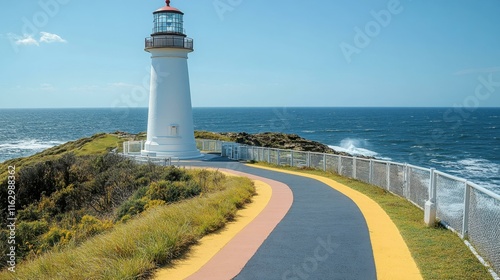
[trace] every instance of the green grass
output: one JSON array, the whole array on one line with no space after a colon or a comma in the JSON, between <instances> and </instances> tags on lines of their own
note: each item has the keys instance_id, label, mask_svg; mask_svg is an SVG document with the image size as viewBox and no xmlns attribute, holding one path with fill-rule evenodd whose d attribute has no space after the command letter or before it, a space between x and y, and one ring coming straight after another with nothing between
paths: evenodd
<instances>
[{"instance_id":1,"label":"green grass","mask_svg":"<svg viewBox=\"0 0 500 280\"><path fill-rule=\"evenodd\" d=\"M228 141L232 141L235 139L232 139L228 136L217 133L205 131L195 131L194 134L196 139L206 139L211 140Z\"/></svg>"},{"instance_id":2,"label":"green grass","mask_svg":"<svg viewBox=\"0 0 500 280\"><path fill-rule=\"evenodd\" d=\"M481 264L456 234L439 225L435 227L427 227L423 221L423 211L405 199L394 195L381 188L331 173L325 172L318 170L308 170L290 167L284 167L262 163L258 163L258 165L266 166L327 177L345 185L366 195L379 204L387 213L398 228L400 232L407 244L421 272L424 279L462 279L466 280L479 279L490 279L492 278L485 267Z\"/></svg>"},{"instance_id":3,"label":"green grass","mask_svg":"<svg viewBox=\"0 0 500 280\"><path fill-rule=\"evenodd\" d=\"M232 220L237 210L250 200L254 192L253 184L248 178L226 177L224 183L226 188L219 192L207 194L175 204L158 206L151 209L130 220L124 224L118 225L110 231L97 236L74 248L63 249L59 252L50 252L37 259L19 264L15 274L7 272L0 273L0 279L143 279L148 277L155 268L169 263L174 259L180 257L193 244L203 236L222 228L226 222Z\"/></svg>"},{"instance_id":4,"label":"green grass","mask_svg":"<svg viewBox=\"0 0 500 280\"><path fill-rule=\"evenodd\" d=\"M50 148L29 157L19 158L8 160L0 164L0 180L4 180L7 175L8 166L16 166L17 172L21 167L45 161L57 159L65 154L73 152L76 155L100 155L108 152L117 147L121 147L122 143L127 140L112 134L101 133L87 138L83 138L75 141L71 141L67 143Z\"/></svg>"},{"instance_id":5,"label":"green grass","mask_svg":"<svg viewBox=\"0 0 500 280\"><path fill-rule=\"evenodd\" d=\"M115 148L120 148L124 140L114 135L105 134L92 141L88 142L73 150L76 155L97 155L106 153Z\"/></svg>"}]
</instances>

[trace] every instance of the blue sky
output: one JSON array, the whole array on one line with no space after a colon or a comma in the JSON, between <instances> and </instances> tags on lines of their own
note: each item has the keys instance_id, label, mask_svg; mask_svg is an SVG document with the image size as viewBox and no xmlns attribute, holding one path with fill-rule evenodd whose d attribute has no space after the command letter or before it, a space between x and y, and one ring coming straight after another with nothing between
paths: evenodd
<instances>
[{"instance_id":1,"label":"blue sky","mask_svg":"<svg viewBox=\"0 0 500 280\"><path fill-rule=\"evenodd\" d=\"M482 106L500 106L500 16L500 0L466 1L368 0L358 1L338 0L304 1L220 0L198 1L172 0L172 5L183 11L187 35L195 40L195 52L190 54L189 63L193 106L197 107L298 106ZM152 11L165 5L162 0L94 1L66 0L5 0L0 11L0 108L112 107L116 106L147 107L150 57L144 50L144 39L152 32Z\"/></svg>"}]
</instances>

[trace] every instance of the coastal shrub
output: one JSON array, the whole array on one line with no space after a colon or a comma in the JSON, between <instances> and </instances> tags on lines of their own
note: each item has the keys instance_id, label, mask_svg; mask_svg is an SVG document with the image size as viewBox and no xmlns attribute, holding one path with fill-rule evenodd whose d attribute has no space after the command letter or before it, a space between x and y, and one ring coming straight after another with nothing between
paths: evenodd
<instances>
[{"instance_id":1,"label":"coastal shrub","mask_svg":"<svg viewBox=\"0 0 500 280\"><path fill-rule=\"evenodd\" d=\"M113 226L112 222L108 221L104 221L104 222L97 218L93 216L89 215L84 215L86 216L83 216L80 222L77 227L78 236L89 237L93 236L113 227Z\"/></svg>"},{"instance_id":2,"label":"coastal shrub","mask_svg":"<svg viewBox=\"0 0 500 280\"><path fill-rule=\"evenodd\" d=\"M161 200L149 200L144 207L144 210L152 209L153 208L159 206L165 205L166 203L165 201Z\"/></svg>"},{"instance_id":3,"label":"coastal shrub","mask_svg":"<svg viewBox=\"0 0 500 280\"><path fill-rule=\"evenodd\" d=\"M222 227L229 218L234 217L237 207L230 201L242 203L249 200L255 191L252 182L244 177L239 180L231 179L234 183L221 192L212 193L204 197L198 197L175 204L156 207L139 218L131 220L127 223L118 225L111 230L76 247L71 247L55 252L48 253L29 262L23 263L16 267L15 279L142 279L159 266L167 264L176 258L181 257L188 247L197 242L205 233L214 231ZM4 270L0 275L0 279L13 277Z\"/></svg>"},{"instance_id":4,"label":"coastal shrub","mask_svg":"<svg viewBox=\"0 0 500 280\"><path fill-rule=\"evenodd\" d=\"M42 214L41 212L36 205L37 204L31 204L25 208L18 211L17 214L17 219L20 220L29 222L30 221L36 221L41 219L42 218Z\"/></svg>"},{"instance_id":5,"label":"coastal shrub","mask_svg":"<svg viewBox=\"0 0 500 280\"><path fill-rule=\"evenodd\" d=\"M174 166L168 166L170 167L166 167L164 173L163 180L170 181L188 181L192 178L191 177L185 170L178 168Z\"/></svg>"},{"instance_id":6,"label":"coastal shrub","mask_svg":"<svg viewBox=\"0 0 500 280\"><path fill-rule=\"evenodd\" d=\"M165 167L149 164L139 165L125 158L110 153L89 154L91 150L98 149L101 144L92 146L94 141L117 139L103 135L99 135L90 139L68 143L27 158L11 160L7 164L16 165L16 182L17 238L16 242L20 244L17 249L18 262L27 256L34 257L53 248L63 248L67 245L78 246L90 237L103 233L114 226L113 222L106 220L110 218L118 224L133 219L139 213L183 200L223 190L227 187L224 175L220 172L198 171L182 169L173 166ZM0 184L0 207L7 209L7 183L5 173L1 173ZM7 211L0 211L1 230L6 229ZM6 266L6 262L0 262L0 269ZM3 255L0 260L5 260Z\"/></svg>"},{"instance_id":7,"label":"coastal shrub","mask_svg":"<svg viewBox=\"0 0 500 280\"><path fill-rule=\"evenodd\" d=\"M193 177L198 183L201 188L203 193L209 193L214 191L218 191L224 189L224 183L223 183L226 178L224 174L218 171L211 171L204 169L200 169L198 170L192 170Z\"/></svg>"},{"instance_id":8,"label":"coastal shrub","mask_svg":"<svg viewBox=\"0 0 500 280\"><path fill-rule=\"evenodd\" d=\"M146 193L147 198L150 200L162 200L166 202L166 203L170 203L189 198L199 195L201 192L201 188L197 182L193 181L177 181L175 182L162 180L158 182L153 182Z\"/></svg>"},{"instance_id":9,"label":"coastal shrub","mask_svg":"<svg viewBox=\"0 0 500 280\"><path fill-rule=\"evenodd\" d=\"M66 245L72 238L74 233L72 231L60 228L56 226L53 227L51 227L49 231L40 237L40 248L43 252L44 251L56 245Z\"/></svg>"},{"instance_id":10,"label":"coastal shrub","mask_svg":"<svg viewBox=\"0 0 500 280\"><path fill-rule=\"evenodd\" d=\"M18 251L19 257L23 257L31 251L39 254L39 247L40 243L38 239L42 235L49 231L49 225L47 221L43 220L39 221L35 221L29 222L22 221L17 224L16 235L16 243L18 246Z\"/></svg>"},{"instance_id":11,"label":"coastal shrub","mask_svg":"<svg viewBox=\"0 0 500 280\"><path fill-rule=\"evenodd\" d=\"M116 221L123 220L121 219L125 216L131 217L135 215L144 211L146 203L148 202L144 201L146 200L134 198L136 199L130 199L125 202L118 208L115 220Z\"/></svg>"}]
</instances>

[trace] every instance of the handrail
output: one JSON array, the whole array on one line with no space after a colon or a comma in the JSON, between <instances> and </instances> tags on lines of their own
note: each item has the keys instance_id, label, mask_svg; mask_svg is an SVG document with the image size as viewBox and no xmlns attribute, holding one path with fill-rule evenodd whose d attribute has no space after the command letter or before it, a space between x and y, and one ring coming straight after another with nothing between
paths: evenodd
<instances>
[{"instance_id":1,"label":"handrail","mask_svg":"<svg viewBox=\"0 0 500 280\"><path fill-rule=\"evenodd\" d=\"M186 49L193 50L193 39L189 38L179 37L167 37L169 36L162 37L158 37L152 36L154 37L149 37L145 38L145 47L146 49L153 48L181 48Z\"/></svg>"}]
</instances>

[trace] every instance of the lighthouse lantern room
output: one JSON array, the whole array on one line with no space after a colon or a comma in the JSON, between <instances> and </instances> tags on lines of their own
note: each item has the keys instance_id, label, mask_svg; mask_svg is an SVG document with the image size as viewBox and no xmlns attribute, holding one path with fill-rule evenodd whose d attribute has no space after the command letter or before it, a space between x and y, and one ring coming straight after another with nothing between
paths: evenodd
<instances>
[{"instance_id":1,"label":"lighthouse lantern room","mask_svg":"<svg viewBox=\"0 0 500 280\"><path fill-rule=\"evenodd\" d=\"M197 158L202 156L196 146L194 135L188 68L187 64L188 54L193 51L193 40L185 35L183 24L183 13L179 10L170 6L170 0L166 0L166 6L153 12L154 22L153 33L145 41L145 51L150 52L152 60L148 117L147 138L142 155L153 157L173 157L181 159Z\"/></svg>"}]
</instances>

